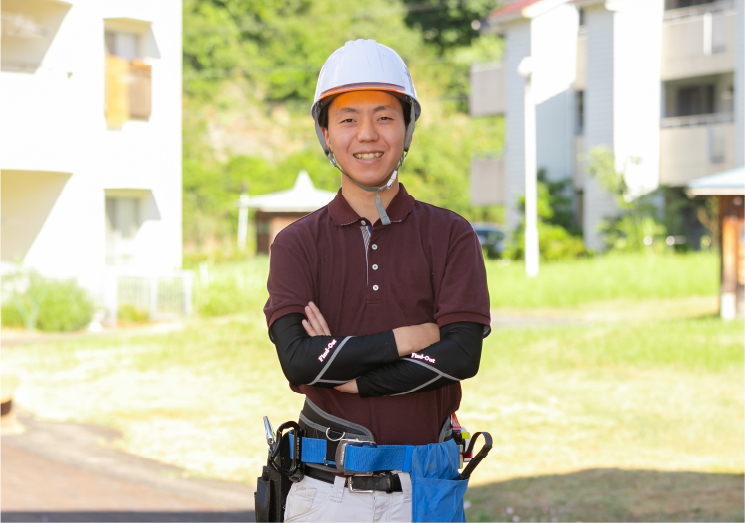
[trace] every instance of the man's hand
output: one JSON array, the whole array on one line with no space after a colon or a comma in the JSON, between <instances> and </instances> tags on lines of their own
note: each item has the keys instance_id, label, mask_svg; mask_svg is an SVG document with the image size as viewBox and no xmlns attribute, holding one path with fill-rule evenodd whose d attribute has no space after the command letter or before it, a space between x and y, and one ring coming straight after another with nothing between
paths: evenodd
<instances>
[{"instance_id":1,"label":"man's hand","mask_svg":"<svg viewBox=\"0 0 745 523\"><path fill-rule=\"evenodd\" d=\"M399 356L403 357L419 351L431 345L440 341L440 334L439 327L434 323L425 323L418 325L410 326L393 329L393 333L395 338Z\"/></svg>"},{"instance_id":2,"label":"man's hand","mask_svg":"<svg viewBox=\"0 0 745 523\"><path fill-rule=\"evenodd\" d=\"M331 336L328 326L319 309L313 302L309 302L308 306L304 307L307 320L303 320L302 324L309 336L313 337L321 335ZM349 393L358 393L358 389L356 379L333 388L339 391Z\"/></svg>"},{"instance_id":3,"label":"man's hand","mask_svg":"<svg viewBox=\"0 0 745 523\"><path fill-rule=\"evenodd\" d=\"M313 302L309 302L308 306L305 307L305 314L308 319L302 322L303 326L310 337L322 335L331 336L328 326L319 309Z\"/></svg>"}]
</instances>

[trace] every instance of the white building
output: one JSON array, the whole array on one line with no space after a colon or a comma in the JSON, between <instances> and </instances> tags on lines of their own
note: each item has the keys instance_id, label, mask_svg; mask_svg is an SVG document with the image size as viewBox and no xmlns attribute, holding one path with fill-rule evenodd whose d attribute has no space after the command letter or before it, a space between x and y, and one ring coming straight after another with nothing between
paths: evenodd
<instances>
[{"instance_id":1,"label":"white building","mask_svg":"<svg viewBox=\"0 0 745 523\"><path fill-rule=\"evenodd\" d=\"M2 0L2 24L0 88L0 177L2 223L0 253L3 263L23 262L49 277L74 278L95 293L100 291L108 274L165 274L182 266L181 153L182 0Z\"/></svg>"},{"instance_id":2,"label":"white building","mask_svg":"<svg viewBox=\"0 0 745 523\"><path fill-rule=\"evenodd\" d=\"M537 167L546 169L549 179L573 178L578 216L588 248L603 248L597 229L598 221L615 212L613 199L585 174L583 161L594 147L605 146L613 150L631 191L640 194L664 185L683 188L690 180L745 164L745 0L512 0L488 17L488 28L505 36L505 52L502 64L473 65L471 72L471 115L504 114L506 121L506 146L502 159L473 163L472 192L476 204L505 203L507 227L512 230L522 218L516 208L517 198L524 193L524 79L516 70L523 57L533 57L532 92L536 104L537 146Z\"/></svg>"}]
</instances>

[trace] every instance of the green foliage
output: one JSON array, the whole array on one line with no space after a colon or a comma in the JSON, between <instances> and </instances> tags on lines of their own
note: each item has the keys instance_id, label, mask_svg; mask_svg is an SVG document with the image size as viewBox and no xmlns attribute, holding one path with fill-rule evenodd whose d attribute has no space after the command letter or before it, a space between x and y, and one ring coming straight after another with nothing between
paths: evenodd
<instances>
[{"instance_id":1,"label":"green foliage","mask_svg":"<svg viewBox=\"0 0 745 523\"><path fill-rule=\"evenodd\" d=\"M621 169L617 169L615 156L612 150L604 147L597 147L590 152L590 161L588 167L588 173L597 180L605 191L614 195L620 214L607 217L601 221L599 228L609 249L622 252L661 252L665 250L665 240L668 231L658 218L659 210L653 199L657 196L657 192L640 195L631 195L624 176L626 164L636 162L635 158L630 158Z\"/></svg>"},{"instance_id":2,"label":"green foliage","mask_svg":"<svg viewBox=\"0 0 745 523\"><path fill-rule=\"evenodd\" d=\"M451 209L474 221L500 221L502 207L471 207L468 186L471 156L500 150L503 142L503 117L470 118L466 117L470 63L499 60L502 50L502 40L494 34L476 38L470 22L490 12L494 0L470 0L445 9L436 5L436 20L415 21L435 11L399 0L372 0L359 5L337 0L184 0L184 89L183 206L185 251L189 254L203 251L233 256L238 210L235 204L244 187L253 196L291 188L300 169L306 169L318 188L337 191L341 175L324 159L308 114L319 70L327 57L347 40L369 37L394 48L409 65L423 108L410 154L400 176L403 182L418 199ZM239 150L220 142L219 130L228 129L239 120L246 133L240 139L249 146ZM448 27L443 37L430 41L423 37L424 26ZM452 28L467 28L462 37L452 39Z\"/></svg>"},{"instance_id":3,"label":"green foliage","mask_svg":"<svg viewBox=\"0 0 745 523\"><path fill-rule=\"evenodd\" d=\"M469 46L478 36L479 19L483 19L497 7L500 2L496 0L466 0L444 3L440 0L404 0L404 4L410 8L405 18L407 25L421 32L425 42L433 44L441 54L450 48L458 46Z\"/></svg>"},{"instance_id":4,"label":"green foliage","mask_svg":"<svg viewBox=\"0 0 745 523\"><path fill-rule=\"evenodd\" d=\"M581 236L581 232L576 225L572 199L566 195L567 187L571 186L571 180L551 181L547 179L545 170L541 169L537 174L537 204L539 248L541 259L552 260L570 259L592 255L585 247ZM514 232L512 240L505 250L503 257L513 259L524 259L525 220L523 219ZM520 197L520 204L523 214L525 207L525 197Z\"/></svg>"},{"instance_id":5,"label":"green foliage","mask_svg":"<svg viewBox=\"0 0 745 523\"><path fill-rule=\"evenodd\" d=\"M6 326L25 326L31 333L37 328L43 331L74 331L83 328L91 321L94 309L92 302L85 291L73 280L49 280L41 278L36 272L25 274L20 273L11 278L9 294L2 304L2 324Z\"/></svg>"},{"instance_id":6,"label":"green foliage","mask_svg":"<svg viewBox=\"0 0 745 523\"><path fill-rule=\"evenodd\" d=\"M122 322L129 323L138 323L147 322L149 319L149 311L140 309L131 304L120 304L117 313L117 319Z\"/></svg>"},{"instance_id":7,"label":"green foliage","mask_svg":"<svg viewBox=\"0 0 745 523\"><path fill-rule=\"evenodd\" d=\"M347 40L370 38L395 48L404 59L421 58L433 54L423 44L419 33L406 27L402 15L401 4L395 0L369 0L362 4L351 4L343 0L184 0L184 67L187 93L209 99L215 78L246 78L251 91L258 92L263 99L276 101L301 100L308 102L312 99L319 70L327 57Z\"/></svg>"}]
</instances>

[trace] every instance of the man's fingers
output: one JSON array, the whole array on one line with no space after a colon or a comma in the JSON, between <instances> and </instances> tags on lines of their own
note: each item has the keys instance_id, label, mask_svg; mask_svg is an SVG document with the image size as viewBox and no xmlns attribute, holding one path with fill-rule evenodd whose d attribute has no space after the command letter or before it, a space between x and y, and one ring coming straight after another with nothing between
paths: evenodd
<instances>
[{"instance_id":1,"label":"man's fingers","mask_svg":"<svg viewBox=\"0 0 745 523\"><path fill-rule=\"evenodd\" d=\"M324 330L313 309L308 306L305 307L306 316L309 322L316 334L314 335L320 335L324 334Z\"/></svg>"},{"instance_id":2,"label":"man's fingers","mask_svg":"<svg viewBox=\"0 0 745 523\"><path fill-rule=\"evenodd\" d=\"M311 325L307 320L302 320L302 324L309 336L313 337L318 335Z\"/></svg>"},{"instance_id":3,"label":"man's fingers","mask_svg":"<svg viewBox=\"0 0 745 523\"><path fill-rule=\"evenodd\" d=\"M319 324L324 335L331 336L330 331L326 322L317 306L313 302L309 302L309 306L313 312L315 317Z\"/></svg>"}]
</instances>

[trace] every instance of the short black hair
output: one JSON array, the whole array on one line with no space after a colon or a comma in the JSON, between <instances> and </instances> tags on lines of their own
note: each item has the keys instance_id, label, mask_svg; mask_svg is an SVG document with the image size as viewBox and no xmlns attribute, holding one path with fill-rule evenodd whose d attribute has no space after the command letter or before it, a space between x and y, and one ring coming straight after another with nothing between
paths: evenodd
<instances>
[{"instance_id":1,"label":"short black hair","mask_svg":"<svg viewBox=\"0 0 745 523\"><path fill-rule=\"evenodd\" d=\"M402 98L394 94L395 97L400 101L402 108L405 126L407 130L411 119L411 105L409 101ZM323 106L319 115L318 120L319 126L323 128L328 128L328 108L331 104L332 98L323 105Z\"/></svg>"}]
</instances>

